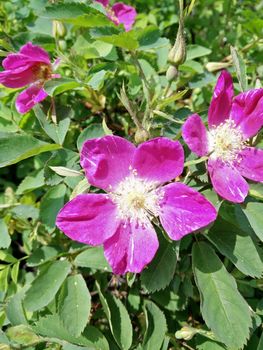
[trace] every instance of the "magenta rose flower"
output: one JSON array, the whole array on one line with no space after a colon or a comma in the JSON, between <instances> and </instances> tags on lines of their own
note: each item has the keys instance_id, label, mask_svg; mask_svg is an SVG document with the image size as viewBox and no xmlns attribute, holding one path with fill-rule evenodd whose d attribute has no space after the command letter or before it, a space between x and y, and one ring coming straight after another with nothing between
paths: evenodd
<instances>
[{"instance_id":1,"label":"magenta rose flower","mask_svg":"<svg viewBox=\"0 0 263 350\"><path fill-rule=\"evenodd\" d=\"M208 121L209 131L207 131L199 115L195 113L189 117L183 126L182 134L185 141L191 150L199 156L203 156L208 155L208 169L213 187L218 194L225 199L238 203L243 202L248 193L249 187L244 177L251 180L259 182L263 182L263 150L258 149L249 146L248 140L258 133L263 124L263 89L254 89L240 94L234 97L233 86L231 75L226 71L222 71L221 75L219 76L208 112Z\"/></svg>"},{"instance_id":2,"label":"magenta rose flower","mask_svg":"<svg viewBox=\"0 0 263 350\"><path fill-rule=\"evenodd\" d=\"M18 95L16 102L16 107L19 113L24 114L34 107L38 103L45 99L48 96L43 87L45 82L51 79L61 77L57 74L53 74L53 70L48 53L40 47L30 42L23 46L18 53L11 53L3 60L2 64L5 70L6 71L0 72L0 83L5 86L11 88L20 88L29 85L29 87Z\"/></svg>"},{"instance_id":3,"label":"magenta rose flower","mask_svg":"<svg viewBox=\"0 0 263 350\"><path fill-rule=\"evenodd\" d=\"M171 239L178 240L190 233L206 226L216 219L216 211L212 204L202 195L184 184L176 182L164 184L182 174L184 163L183 148L179 142L170 140L166 138L156 138L143 143L136 148L133 144L120 137L114 136L106 136L101 138L89 140L84 143L81 153L81 163L90 184L104 190L106 193L79 195L65 205L60 211L57 217L56 224L71 239L94 246L103 244L105 256L112 267L113 272L117 274L123 274L127 272L139 273L153 258L158 248L159 243L151 221L159 219L163 227Z\"/></svg>"},{"instance_id":4,"label":"magenta rose flower","mask_svg":"<svg viewBox=\"0 0 263 350\"><path fill-rule=\"evenodd\" d=\"M102 4L105 8L107 12L107 15L110 20L117 25L122 24L124 25L126 31L132 30L131 29L135 21L137 14L137 13L134 7L125 4L120 2L116 3L111 7L109 4L109 0L95 0L98 2Z\"/></svg>"}]
</instances>

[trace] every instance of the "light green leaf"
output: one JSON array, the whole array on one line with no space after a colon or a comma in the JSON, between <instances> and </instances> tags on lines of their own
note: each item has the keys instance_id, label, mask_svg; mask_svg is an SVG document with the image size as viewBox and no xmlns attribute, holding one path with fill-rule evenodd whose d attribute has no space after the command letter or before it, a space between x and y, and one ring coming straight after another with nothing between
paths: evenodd
<instances>
[{"instance_id":1,"label":"light green leaf","mask_svg":"<svg viewBox=\"0 0 263 350\"><path fill-rule=\"evenodd\" d=\"M44 307L50 303L55 296L65 279L69 272L71 268L71 264L66 260L61 261L57 261L48 266L45 270L41 272L39 276L34 280L31 286L27 292L24 301L24 305L27 310L31 311L35 311L40 309Z\"/></svg>"},{"instance_id":2,"label":"light green leaf","mask_svg":"<svg viewBox=\"0 0 263 350\"><path fill-rule=\"evenodd\" d=\"M19 260L18 262L17 262L12 266L11 273L11 277L14 283L16 284L17 282L19 272L20 262Z\"/></svg>"},{"instance_id":3,"label":"light green leaf","mask_svg":"<svg viewBox=\"0 0 263 350\"><path fill-rule=\"evenodd\" d=\"M193 269L197 285L200 292L201 302L201 311L204 319L208 327L210 327L217 340L223 343L230 348L241 348L246 343L249 336L249 329L252 325L251 313L248 305L238 291L236 283L234 279L227 271L224 266L210 246L204 242L194 243L192 252L193 258Z\"/></svg>"},{"instance_id":4,"label":"light green leaf","mask_svg":"<svg viewBox=\"0 0 263 350\"><path fill-rule=\"evenodd\" d=\"M78 195L83 193L87 193L89 191L90 185L87 180L88 179L84 178L76 185L72 192L70 196L70 200L74 198Z\"/></svg>"},{"instance_id":5,"label":"light green leaf","mask_svg":"<svg viewBox=\"0 0 263 350\"><path fill-rule=\"evenodd\" d=\"M62 294L60 299L59 310L60 319L61 319L64 326L68 331L68 332L74 336L79 336L84 329L88 321L90 312L91 304L91 297L88 289L82 275L78 274L73 276L68 277L65 282L62 290Z\"/></svg>"},{"instance_id":6,"label":"light green leaf","mask_svg":"<svg viewBox=\"0 0 263 350\"><path fill-rule=\"evenodd\" d=\"M22 303L23 298L24 300L25 293L29 286L26 286L21 290L9 299L6 309L6 314L9 320L13 326L22 324L26 324L28 323L25 315L24 309Z\"/></svg>"},{"instance_id":7,"label":"light green leaf","mask_svg":"<svg viewBox=\"0 0 263 350\"><path fill-rule=\"evenodd\" d=\"M186 60L192 60L196 58L209 55L212 52L211 49L209 49L205 47L198 45L188 45L187 48L187 56Z\"/></svg>"},{"instance_id":8,"label":"light green leaf","mask_svg":"<svg viewBox=\"0 0 263 350\"><path fill-rule=\"evenodd\" d=\"M110 272L112 270L111 269L107 261L104 256L103 249L102 247L92 247L79 254L76 258L74 262L76 266L92 268L104 271Z\"/></svg>"},{"instance_id":9,"label":"light green leaf","mask_svg":"<svg viewBox=\"0 0 263 350\"><path fill-rule=\"evenodd\" d=\"M4 220L5 219L0 219L0 248L7 248L9 247L11 243L11 239L8 232L8 228Z\"/></svg>"},{"instance_id":10,"label":"light green leaf","mask_svg":"<svg viewBox=\"0 0 263 350\"><path fill-rule=\"evenodd\" d=\"M82 85L75 80L73 79L63 78L59 78L61 79L55 79L48 81L45 85L45 90L49 96L55 96L66 91L81 87Z\"/></svg>"},{"instance_id":11,"label":"light green leaf","mask_svg":"<svg viewBox=\"0 0 263 350\"><path fill-rule=\"evenodd\" d=\"M236 72L240 87L243 92L247 90L247 84L246 67L244 62L242 58L234 47L230 46L231 54L233 62L234 67Z\"/></svg>"},{"instance_id":12,"label":"light green leaf","mask_svg":"<svg viewBox=\"0 0 263 350\"><path fill-rule=\"evenodd\" d=\"M50 144L39 140L31 136L27 135L18 134L10 133L0 133L0 168L17 163L25 159L39 154L45 152L56 150L62 147L57 144Z\"/></svg>"},{"instance_id":13,"label":"light green leaf","mask_svg":"<svg viewBox=\"0 0 263 350\"><path fill-rule=\"evenodd\" d=\"M16 192L18 196L32 191L43 186L44 186L45 182L44 181L44 170L42 169L38 170L37 170L32 173L24 178L23 180L19 185Z\"/></svg>"},{"instance_id":14,"label":"light green leaf","mask_svg":"<svg viewBox=\"0 0 263 350\"><path fill-rule=\"evenodd\" d=\"M93 124L84 129L80 134L77 140L77 146L79 150L81 150L83 143L87 140L100 137L105 136L105 133L103 128L101 124L96 123L94 124Z\"/></svg>"},{"instance_id":15,"label":"light green leaf","mask_svg":"<svg viewBox=\"0 0 263 350\"><path fill-rule=\"evenodd\" d=\"M91 34L94 39L98 39L105 42L113 45L117 47L120 47L125 49L132 50L136 49L139 47L139 43L137 39L137 33L134 31L124 32L120 32L119 29L113 27L113 28L107 27L109 28L99 28L93 29L91 30Z\"/></svg>"},{"instance_id":16,"label":"light green leaf","mask_svg":"<svg viewBox=\"0 0 263 350\"><path fill-rule=\"evenodd\" d=\"M262 213L263 203L261 202L248 201L243 206L242 204L242 209L254 231L260 240L263 242L263 217Z\"/></svg>"},{"instance_id":17,"label":"light green leaf","mask_svg":"<svg viewBox=\"0 0 263 350\"><path fill-rule=\"evenodd\" d=\"M145 301L144 307L144 311L146 319L146 331L144 336L143 345L143 350L151 350L153 349L158 350L161 348L167 329L166 320L164 315L162 311L151 301Z\"/></svg>"},{"instance_id":18,"label":"light green leaf","mask_svg":"<svg viewBox=\"0 0 263 350\"><path fill-rule=\"evenodd\" d=\"M65 167L59 166L50 166L51 171L52 170L59 175L64 177L68 176L73 177L80 176L84 175L82 173L76 170Z\"/></svg>"},{"instance_id":19,"label":"light green leaf","mask_svg":"<svg viewBox=\"0 0 263 350\"><path fill-rule=\"evenodd\" d=\"M34 345L40 342L41 342L41 340L32 330L28 325L18 325L13 327L9 327L7 330L7 334L10 340L11 340L19 344L26 346Z\"/></svg>"},{"instance_id":20,"label":"light green leaf","mask_svg":"<svg viewBox=\"0 0 263 350\"><path fill-rule=\"evenodd\" d=\"M6 292L8 288L8 280L10 269L10 265L7 265L7 267L0 271L0 291Z\"/></svg>"}]
</instances>

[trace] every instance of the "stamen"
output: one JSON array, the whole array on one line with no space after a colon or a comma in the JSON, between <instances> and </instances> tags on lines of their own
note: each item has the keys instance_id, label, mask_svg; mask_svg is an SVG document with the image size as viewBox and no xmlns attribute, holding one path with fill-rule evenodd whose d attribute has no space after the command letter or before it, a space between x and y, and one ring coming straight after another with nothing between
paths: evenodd
<instances>
[{"instance_id":1,"label":"stamen","mask_svg":"<svg viewBox=\"0 0 263 350\"><path fill-rule=\"evenodd\" d=\"M52 69L51 65L46 64L42 63L38 63L40 64L34 66L33 68L33 72L35 77L35 80L43 83L48 80L51 79L52 75Z\"/></svg>"}]
</instances>

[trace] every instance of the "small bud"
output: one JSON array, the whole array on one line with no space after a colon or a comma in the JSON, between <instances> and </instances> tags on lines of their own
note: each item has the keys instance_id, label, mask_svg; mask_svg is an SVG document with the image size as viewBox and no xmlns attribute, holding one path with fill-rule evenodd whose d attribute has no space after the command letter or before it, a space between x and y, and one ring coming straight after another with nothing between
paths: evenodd
<instances>
[{"instance_id":1,"label":"small bud","mask_svg":"<svg viewBox=\"0 0 263 350\"><path fill-rule=\"evenodd\" d=\"M142 143L143 142L144 142L149 139L150 135L149 135L148 131L144 130L146 129L140 128L139 130L138 128L135 134L135 142L138 144Z\"/></svg>"},{"instance_id":2,"label":"small bud","mask_svg":"<svg viewBox=\"0 0 263 350\"><path fill-rule=\"evenodd\" d=\"M61 51L65 51L67 48L67 44L65 40L59 40L58 43L59 48Z\"/></svg>"},{"instance_id":3,"label":"small bud","mask_svg":"<svg viewBox=\"0 0 263 350\"><path fill-rule=\"evenodd\" d=\"M175 333L175 337L178 339L191 340L194 336L194 335L198 333L198 331L194 328L187 326L184 327L180 329L182 330L180 330Z\"/></svg>"},{"instance_id":4,"label":"small bud","mask_svg":"<svg viewBox=\"0 0 263 350\"><path fill-rule=\"evenodd\" d=\"M229 62L208 62L205 67L206 67L206 68L209 72L213 72L218 70L222 70L221 69L229 67L232 64Z\"/></svg>"},{"instance_id":5,"label":"small bud","mask_svg":"<svg viewBox=\"0 0 263 350\"><path fill-rule=\"evenodd\" d=\"M64 37L66 33L66 29L63 23L60 22L56 20L54 20L52 26L52 33L55 38L62 37Z\"/></svg>"},{"instance_id":6,"label":"small bud","mask_svg":"<svg viewBox=\"0 0 263 350\"><path fill-rule=\"evenodd\" d=\"M166 77L169 82L175 80L178 76L178 72L177 68L173 65L169 66L169 67L166 73Z\"/></svg>"}]
</instances>

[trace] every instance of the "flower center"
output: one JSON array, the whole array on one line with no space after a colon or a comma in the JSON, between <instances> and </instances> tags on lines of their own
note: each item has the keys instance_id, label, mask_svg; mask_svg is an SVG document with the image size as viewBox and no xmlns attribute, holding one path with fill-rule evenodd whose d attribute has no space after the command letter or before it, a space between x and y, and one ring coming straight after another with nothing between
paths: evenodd
<instances>
[{"instance_id":1,"label":"flower center","mask_svg":"<svg viewBox=\"0 0 263 350\"><path fill-rule=\"evenodd\" d=\"M208 138L209 152L212 152L211 157L213 159L220 159L226 163L231 163L238 160L238 155L240 151L244 148L245 144L245 140L243 139L243 135L241 129L235 125L233 120L228 119L226 121L208 132Z\"/></svg>"},{"instance_id":2,"label":"flower center","mask_svg":"<svg viewBox=\"0 0 263 350\"><path fill-rule=\"evenodd\" d=\"M42 63L39 63L33 67L33 71L35 78L36 81L44 82L50 79L51 79L52 75L52 70L51 65L46 64Z\"/></svg>"},{"instance_id":3,"label":"flower center","mask_svg":"<svg viewBox=\"0 0 263 350\"><path fill-rule=\"evenodd\" d=\"M115 23L113 24L119 25L120 23L120 22L116 15L115 14L115 13L110 6L107 6L106 9L108 17Z\"/></svg>"},{"instance_id":4,"label":"flower center","mask_svg":"<svg viewBox=\"0 0 263 350\"><path fill-rule=\"evenodd\" d=\"M161 190L157 188L158 183L151 181L147 180L138 178L137 175L136 170L133 170L130 175L120 182L115 190L109 194L111 198L116 205L118 209L118 217L122 220L131 222L135 222L140 225L144 226L148 226L150 220L159 215L159 208L160 210L159 202L163 195Z\"/></svg>"}]
</instances>

